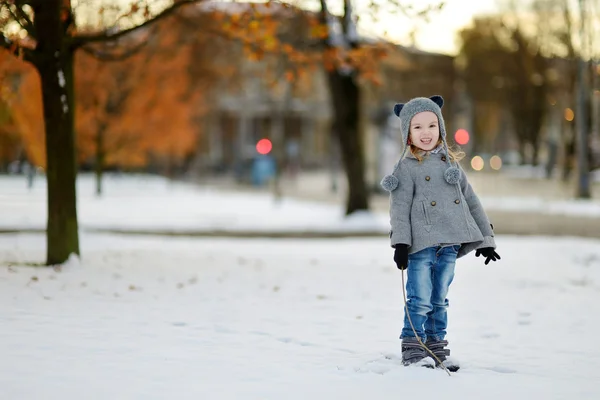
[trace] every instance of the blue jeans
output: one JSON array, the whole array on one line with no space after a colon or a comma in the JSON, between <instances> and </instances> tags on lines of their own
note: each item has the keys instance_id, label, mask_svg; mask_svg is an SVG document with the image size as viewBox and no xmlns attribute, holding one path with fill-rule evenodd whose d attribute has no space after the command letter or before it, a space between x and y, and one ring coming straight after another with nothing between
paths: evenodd
<instances>
[{"instance_id":1,"label":"blue jeans","mask_svg":"<svg viewBox=\"0 0 600 400\"><path fill-rule=\"evenodd\" d=\"M442 340L446 337L448 299L446 298L449 287L453 279L455 266L459 245L443 247L430 247L416 253L410 254L407 271L406 293L407 297L407 305L405 309L404 326L400 337L415 337L408 318L407 309L415 329L417 335L424 341L428 339L433 340Z\"/></svg>"}]
</instances>

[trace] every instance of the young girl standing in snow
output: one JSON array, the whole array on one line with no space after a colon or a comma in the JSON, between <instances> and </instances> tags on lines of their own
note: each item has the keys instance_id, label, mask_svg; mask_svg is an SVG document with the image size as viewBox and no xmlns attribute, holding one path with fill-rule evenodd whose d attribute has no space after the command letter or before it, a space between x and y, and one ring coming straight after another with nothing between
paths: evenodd
<instances>
[{"instance_id":1,"label":"young girl standing in snow","mask_svg":"<svg viewBox=\"0 0 600 400\"><path fill-rule=\"evenodd\" d=\"M408 298L405 309L404 324L401 334L402 361L404 365L418 364L431 367L441 362L450 370L458 370L458 363L448 357L450 353L445 339L447 326L448 290L453 278L456 259L476 249L476 256L484 255L486 264L500 258L495 249L493 228L479 200L458 163L458 156L448 149L444 120L441 111L444 101L440 95L429 98L421 97L415 98L404 104L395 104L394 111L401 121L401 128L404 150L392 173L383 178L381 185L390 195L391 246L395 249L394 260L399 270L407 269L406 293ZM434 354L436 359L431 358L430 352Z\"/></svg>"}]
</instances>

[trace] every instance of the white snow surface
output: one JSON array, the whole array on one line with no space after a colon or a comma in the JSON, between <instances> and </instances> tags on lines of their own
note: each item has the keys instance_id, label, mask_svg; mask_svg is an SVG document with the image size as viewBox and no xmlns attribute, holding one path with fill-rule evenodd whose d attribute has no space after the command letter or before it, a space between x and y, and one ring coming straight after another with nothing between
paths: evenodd
<instances>
[{"instance_id":1,"label":"white snow surface","mask_svg":"<svg viewBox=\"0 0 600 400\"><path fill-rule=\"evenodd\" d=\"M595 344L600 325L600 241L574 238L496 237L501 261L487 266L472 254L458 261L456 278L450 290L449 335L453 357L461 360L462 370L449 377L443 371L401 367L398 336L402 325L402 274L394 267L387 237L364 239L212 239L110 235L87 232L85 228L184 230L388 230L388 216L381 212L344 219L340 207L285 199L276 206L269 195L213 191L157 178L107 176L105 197L95 198L92 176L82 175L78 181L82 257L71 256L64 265L52 268L30 266L45 259L45 236L38 234L0 235L0 399L309 399L395 399L403 397L454 399L600 399L600 347ZM23 177L0 177L0 229L46 227L46 186L39 178L30 192Z\"/></svg>"},{"instance_id":2,"label":"white snow surface","mask_svg":"<svg viewBox=\"0 0 600 400\"><path fill-rule=\"evenodd\" d=\"M449 339L453 356L461 361L462 369L449 377L444 371L400 366L399 337L402 321L401 273L394 266L386 238L313 240L255 239L205 239L126 236L86 233L81 236L82 258L72 257L66 265L53 268L25 266L45 259L45 240L41 234L0 235L0 391L2 399L379 399L419 398L453 400L476 399L600 399L600 350L596 335L600 327L600 241L568 238L497 237L501 261L487 266L472 254L459 260L449 296Z\"/></svg>"},{"instance_id":3,"label":"white snow surface","mask_svg":"<svg viewBox=\"0 0 600 400\"><path fill-rule=\"evenodd\" d=\"M94 176L82 174L77 181L78 217L81 228L181 231L267 231L272 232L291 231L295 232L312 231L342 232L355 231L373 231L385 234L389 229L389 216L385 213L362 212L345 218L342 207L333 205L284 198L277 204L272 195L264 193L223 192L186 183L169 181L159 177L144 175L125 176L108 175L104 180L104 192L102 197L95 196ZM45 179L39 176L30 192L23 177L5 176L0 178L0 229L45 229L47 220L46 189Z\"/></svg>"},{"instance_id":4,"label":"white snow surface","mask_svg":"<svg viewBox=\"0 0 600 400\"><path fill-rule=\"evenodd\" d=\"M597 199L593 200L578 199L562 200L550 200L539 197L514 197L510 196L504 197L482 197L480 199L482 203L487 210L496 210L533 213L539 213L549 215L564 215L584 217L587 216L596 218L600 218L600 203Z\"/></svg>"},{"instance_id":5,"label":"white snow surface","mask_svg":"<svg viewBox=\"0 0 600 400\"><path fill-rule=\"evenodd\" d=\"M121 176L108 174L104 180L104 194L99 199L95 194L94 177L88 174L80 174L77 184L79 222L82 229L146 230L177 232L199 232L212 231L235 232L244 231L287 232L374 232L385 234L389 231L389 216L387 212L363 212L345 218L343 208L337 205L283 198L278 204L270 193L258 193L224 192L180 182L171 182L163 178L145 175ZM32 189L28 190L25 178L20 176L0 176L0 229L45 229L47 220L46 187L45 178L37 176ZM481 200L487 210L496 209L554 215L559 214L600 217L600 202L596 200L581 201L573 200L553 200L531 197L506 197L494 198L482 197Z\"/></svg>"}]
</instances>

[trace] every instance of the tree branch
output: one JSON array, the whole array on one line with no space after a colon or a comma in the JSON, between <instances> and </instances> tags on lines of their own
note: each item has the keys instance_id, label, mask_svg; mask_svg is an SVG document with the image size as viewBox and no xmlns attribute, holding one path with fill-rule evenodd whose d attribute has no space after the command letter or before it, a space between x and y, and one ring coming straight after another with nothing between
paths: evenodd
<instances>
[{"instance_id":1,"label":"tree branch","mask_svg":"<svg viewBox=\"0 0 600 400\"><path fill-rule=\"evenodd\" d=\"M564 41L568 51L569 58L574 59L577 55L574 46L573 42L572 37L574 30L573 26L573 22L568 2L565 1L561 3L563 16L567 34L564 37Z\"/></svg>"},{"instance_id":2,"label":"tree branch","mask_svg":"<svg viewBox=\"0 0 600 400\"><path fill-rule=\"evenodd\" d=\"M147 45L148 41L143 39L141 42L137 44L118 54L103 51L93 48L90 44L80 47L81 50L102 61L122 61L133 55L138 53L143 47Z\"/></svg>"},{"instance_id":3,"label":"tree branch","mask_svg":"<svg viewBox=\"0 0 600 400\"><path fill-rule=\"evenodd\" d=\"M1 4L4 5L11 15L13 17L14 21L18 23L21 28L25 30L30 36L35 37L35 29L33 23L27 14L23 11L22 6L13 4L11 4L15 7L16 11L12 8L10 3L4 2ZM23 18L24 22L21 20Z\"/></svg>"},{"instance_id":4,"label":"tree branch","mask_svg":"<svg viewBox=\"0 0 600 400\"><path fill-rule=\"evenodd\" d=\"M326 34L321 41L321 45L326 48L332 48L331 41L331 31L329 21L330 16L329 13L326 0L320 0L319 21L323 26L325 26L327 30Z\"/></svg>"},{"instance_id":5,"label":"tree branch","mask_svg":"<svg viewBox=\"0 0 600 400\"><path fill-rule=\"evenodd\" d=\"M419 9L415 9L415 7L411 4L407 4L401 0L388 0L389 5L393 7L391 9L387 9L385 11L395 15L399 13L405 17L410 20L419 19L424 19L427 23L431 14L432 13L441 11L445 5L445 1L440 1L436 4L431 4Z\"/></svg>"},{"instance_id":6,"label":"tree branch","mask_svg":"<svg viewBox=\"0 0 600 400\"><path fill-rule=\"evenodd\" d=\"M202 34L212 34L216 36L225 38L232 39L228 33L223 30L215 29L210 26L202 27ZM199 28L197 21L181 14L177 14L175 18L184 25L188 28Z\"/></svg>"},{"instance_id":7,"label":"tree branch","mask_svg":"<svg viewBox=\"0 0 600 400\"><path fill-rule=\"evenodd\" d=\"M191 4L198 3L205 0L183 0L172 5L157 15L141 24L115 33L111 33L107 31L98 34L82 35L84 34L77 35L72 38L72 48L76 49L90 43L112 41L124 36L139 29L149 26L154 23L175 13L180 8L186 5Z\"/></svg>"},{"instance_id":8,"label":"tree branch","mask_svg":"<svg viewBox=\"0 0 600 400\"><path fill-rule=\"evenodd\" d=\"M136 145L140 142L142 138L133 134L123 134L118 137L111 143L106 145L105 149L107 153L113 154L127 148L131 146Z\"/></svg>"},{"instance_id":9,"label":"tree branch","mask_svg":"<svg viewBox=\"0 0 600 400\"><path fill-rule=\"evenodd\" d=\"M0 33L0 47L7 49L14 57L20 58L23 54L23 59L28 62L34 63L34 50L30 49L24 47L6 37L4 34Z\"/></svg>"}]
</instances>

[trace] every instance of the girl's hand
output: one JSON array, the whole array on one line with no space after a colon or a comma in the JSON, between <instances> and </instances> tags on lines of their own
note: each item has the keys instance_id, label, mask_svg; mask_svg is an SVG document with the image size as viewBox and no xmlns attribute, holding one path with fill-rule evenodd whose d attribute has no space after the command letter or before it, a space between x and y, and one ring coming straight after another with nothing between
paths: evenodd
<instances>
[{"instance_id":1,"label":"girl's hand","mask_svg":"<svg viewBox=\"0 0 600 400\"><path fill-rule=\"evenodd\" d=\"M502 259L501 258L498 253L495 252L494 248L490 247L486 247L488 248L484 248L478 249L476 251L476 257L478 257L482 255L486 258L485 265L486 265L491 261L496 261L500 259Z\"/></svg>"},{"instance_id":2,"label":"girl's hand","mask_svg":"<svg viewBox=\"0 0 600 400\"><path fill-rule=\"evenodd\" d=\"M403 270L407 269L408 263L408 245L404 244L396 244L395 246L394 259L398 269Z\"/></svg>"}]
</instances>

